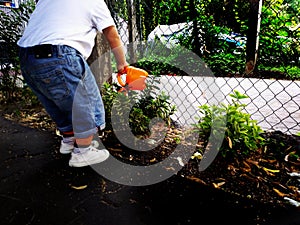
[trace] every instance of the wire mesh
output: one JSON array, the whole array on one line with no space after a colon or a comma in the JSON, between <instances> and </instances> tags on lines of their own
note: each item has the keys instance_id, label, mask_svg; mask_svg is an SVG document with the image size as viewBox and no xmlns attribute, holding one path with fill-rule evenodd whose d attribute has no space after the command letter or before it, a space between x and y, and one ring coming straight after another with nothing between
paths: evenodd
<instances>
[{"instance_id":1,"label":"wire mesh","mask_svg":"<svg viewBox=\"0 0 300 225\"><path fill-rule=\"evenodd\" d=\"M106 1L114 18L121 38L128 51L129 62L134 64L139 61L150 62L159 61L160 71L161 91L165 91L172 99L171 103L177 106L176 120L185 124L190 124L196 122L198 114L198 106L205 104L212 104L220 102L230 103L229 94L236 90L249 96L242 102L247 104L244 110L266 130L279 130L286 133L294 134L299 132L300 114L299 104L300 100L300 85L299 81L300 69L300 37L299 2L295 0L287 0L282 3L272 0L264 1L261 10L253 16L258 18L260 29L252 30L247 25L250 19L250 2L260 2L259 0L255 1L242 0L239 9L232 2L226 4L220 0L215 0L207 2L208 7L203 6L200 1L169 1L172 7L159 1L119 0ZM185 48L197 55L212 72L213 76L209 77L204 76L197 66L185 73L181 70L175 70L172 64L178 55L178 46ZM247 61L247 47L249 43L249 37L254 33L259 47L255 51L257 58L255 65L251 69L251 61ZM165 47L163 51L159 53L162 58L148 58L147 51L152 48L159 43ZM175 64L175 68L182 64L186 67L193 67L193 61L181 53L181 64ZM3 60L5 56L4 44L0 46ZM11 8L5 7L0 7L1 11L9 12ZM236 16L244 23L239 23L235 20ZM220 12L216 17L212 20L213 15ZM158 72L152 68L150 72ZM182 6L187 2L191 5ZM207 14L212 16L203 18ZM188 9L189 13L184 14Z\"/></svg>"},{"instance_id":2,"label":"wire mesh","mask_svg":"<svg viewBox=\"0 0 300 225\"><path fill-rule=\"evenodd\" d=\"M260 18L260 30L250 31L255 33L259 42L258 49L256 49L257 57L256 67L247 74L245 72L247 37L248 29L241 33L235 32L225 32L227 27L221 27L220 32L215 36L210 36L205 28L191 17L176 23L161 24L161 20L154 22L152 13L159 4L151 1L112 1L110 5L121 37L126 46L134 41L144 41L148 45L152 42L160 41L165 46L170 49L187 42L191 45L198 47L198 55L204 60L214 54L211 63L207 63L215 76L213 82L217 86L216 91L221 93L222 102L230 104L229 94L236 90L247 95L248 99L243 100L246 104L245 111L250 114L252 119L256 120L261 127L266 130L279 130L285 133L294 134L299 133L300 113L299 105L300 99L300 81L296 78L299 71L300 49L299 19L297 10L297 2L292 0L280 5L274 1L265 1L261 10L256 16ZM207 96L213 97L217 93L212 93L211 83L205 84L208 79L202 76L184 76L185 74L174 76L168 76L169 70L165 74L161 74L161 91L165 91L171 97L172 101L177 107L176 120L183 123L194 123L198 114L198 106L215 102ZM226 61L224 52L216 46L210 47L209 38L214 38L230 49L231 59ZM245 1L245 10L249 5L249 1ZM169 22L175 20L171 14ZM247 17L249 12L245 12L243 16ZM198 0L193 2L198 5ZM162 16L166 13L161 11ZM198 27L197 33L194 31ZM219 7L228 7L223 5Z\"/></svg>"}]
</instances>

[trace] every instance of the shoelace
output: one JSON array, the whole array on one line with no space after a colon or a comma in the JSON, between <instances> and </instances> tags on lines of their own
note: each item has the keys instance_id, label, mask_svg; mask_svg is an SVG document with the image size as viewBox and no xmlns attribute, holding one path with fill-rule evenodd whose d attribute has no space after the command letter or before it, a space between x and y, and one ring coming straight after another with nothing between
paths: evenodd
<instances>
[{"instance_id":1,"label":"shoelace","mask_svg":"<svg viewBox=\"0 0 300 225\"><path fill-rule=\"evenodd\" d=\"M92 147L90 147L91 152L92 151L99 152L100 150L96 148Z\"/></svg>"}]
</instances>

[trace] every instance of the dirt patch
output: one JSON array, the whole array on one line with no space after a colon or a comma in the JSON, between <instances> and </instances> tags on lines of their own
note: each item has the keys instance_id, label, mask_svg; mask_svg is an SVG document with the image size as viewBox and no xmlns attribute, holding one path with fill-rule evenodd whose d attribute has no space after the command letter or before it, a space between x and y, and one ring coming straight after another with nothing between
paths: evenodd
<instances>
[{"instance_id":1,"label":"dirt patch","mask_svg":"<svg viewBox=\"0 0 300 225\"><path fill-rule=\"evenodd\" d=\"M203 171L199 170L199 165L202 159L199 156L193 157L199 148L203 148L204 140L198 140L191 149L191 142L188 135L179 127L173 127L160 131L158 126L156 132L149 140L149 146L154 145L153 149L149 151L137 151L127 147L118 140L111 131L105 131L105 135L102 139L104 144L111 153L115 157L124 162L135 165L148 165L155 164L164 160L170 156L179 145L182 147L179 155L170 161L170 165L165 166L165 170L172 170L176 171L177 166L182 164L181 160L187 160L187 163L179 170L178 174L183 177L213 189L218 189L237 196L238 198L252 200L260 204L265 204L271 207L295 207L300 201L300 162L299 158L300 152L300 137L295 135L288 135L278 131L272 132L267 132L263 135L266 140L266 145L254 152L249 156L240 155L237 157L225 158L218 154L208 168ZM14 104L1 109L1 116L13 121L33 128L55 132L55 126L42 107L38 107L29 109L20 109L16 110L17 105Z\"/></svg>"},{"instance_id":2,"label":"dirt patch","mask_svg":"<svg viewBox=\"0 0 300 225\"><path fill-rule=\"evenodd\" d=\"M300 164L299 158L294 155L299 155L300 137L292 135L287 135L281 132L267 132L263 135L268 144L257 150L247 157L242 155L232 158L224 158L220 153L203 172L199 166L202 157L193 157L194 153L198 152L196 148L193 148L187 140L183 140L179 143L179 135L181 132L179 128L172 128L167 133L164 141L151 151L143 152L132 150L123 145L109 132L104 140L105 145L116 158L130 164L139 165L151 165L165 160L176 149L178 145L181 145L181 151L177 158L173 156L174 160L164 168L167 170L171 169L176 170L176 165L180 164L179 159L189 156L191 157L178 173L181 176L212 188L221 190L228 193L233 194L242 199L250 199L257 203L269 205L272 207L290 207L292 202L300 202L299 188L300 184L299 178ZM200 139L196 145L201 148L202 142Z\"/></svg>"}]
</instances>

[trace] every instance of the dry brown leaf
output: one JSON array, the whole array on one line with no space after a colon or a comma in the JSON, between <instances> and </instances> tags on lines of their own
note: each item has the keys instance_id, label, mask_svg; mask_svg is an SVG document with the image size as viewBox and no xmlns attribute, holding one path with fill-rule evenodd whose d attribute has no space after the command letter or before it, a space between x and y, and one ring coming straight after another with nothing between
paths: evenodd
<instances>
[{"instance_id":1,"label":"dry brown leaf","mask_svg":"<svg viewBox=\"0 0 300 225\"><path fill-rule=\"evenodd\" d=\"M243 171L247 173L251 172L251 168L241 168L242 170Z\"/></svg>"},{"instance_id":2,"label":"dry brown leaf","mask_svg":"<svg viewBox=\"0 0 300 225\"><path fill-rule=\"evenodd\" d=\"M288 186L288 188L294 192L298 193L299 192L299 188L295 186Z\"/></svg>"},{"instance_id":3,"label":"dry brown leaf","mask_svg":"<svg viewBox=\"0 0 300 225\"><path fill-rule=\"evenodd\" d=\"M280 192L278 189L274 188L273 189L280 197L284 197L288 195L287 194Z\"/></svg>"},{"instance_id":4,"label":"dry brown leaf","mask_svg":"<svg viewBox=\"0 0 300 225\"><path fill-rule=\"evenodd\" d=\"M219 183L213 183L213 185L215 188L219 188L227 182L221 182Z\"/></svg>"},{"instance_id":5,"label":"dry brown leaf","mask_svg":"<svg viewBox=\"0 0 300 225\"><path fill-rule=\"evenodd\" d=\"M206 182L205 182L199 178L191 176L187 176L186 178L191 180L202 184L207 185Z\"/></svg>"},{"instance_id":6,"label":"dry brown leaf","mask_svg":"<svg viewBox=\"0 0 300 225\"><path fill-rule=\"evenodd\" d=\"M110 151L117 152L122 152L122 149L116 148L109 148Z\"/></svg>"},{"instance_id":7,"label":"dry brown leaf","mask_svg":"<svg viewBox=\"0 0 300 225\"><path fill-rule=\"evenodd\" d=\"M79 186L73 186L73 185L70 187L76 190L82 190L87 188L87 185Z\"/></svg>"},{"instance_id":8,"label":"dry brown leaf","mask_svg":"<svg viewBox=\"0 0 300 225\"><path fill-rule=\"evenodd\" d=\"M244 172L251 172L251 168L249 164L244 161L243 160L243 164L246 166L241 168Z\"/></svg>"},{"instance_id":9,"label":"dry brown leaf","mask_svg":"<svg viewBox=\"0 0 300 225\"><path fill-rule=\"evenodd\" d=\"M277 160L275 159L262 159L259 161L264 162L266 162L272 164L277 162Z\"/></svg>"},{"instance_id":10,"label":"dry brown leaf","mask_svg":"<svg viewBox=\"0 0 300 225\"><path fill-rule=\"evenodd\" d=\"M246 167L251 168L249 164L244 161L243 162L243 163Z\"/></svg>"},{"instance_id":11,"label":"dry brown leaf","mask_svg":"<svg viewBox=\"0 0 300 225\"><path fill-rule=\"evenodd\" d=\"M276 170L273 169L269 169L265 167L263 167L263 171L264 169L266 172L277 173L281 171L276 169Z\"/></svg>"},{"instance_id":12,"label":"dry brown leaf","mask_svg":"<svg viewBox=\"0 0 300 225\"><path fill-rule=\"evenodd\" d=\"M149 161L152 163L156 161L156 158L154 158Z\"/></svg>"},{"instance_id":13,"label":"dry brown leaf","mask_svg":"<svg viewBox=\"0 0 300 225\"><path fill-rule=\"evenodd\" d=\"M229 147L232 149L233 145L231 140L230 137L225 137L227 138Z\"/></svg>"},{"instance_id":14,"label":"dry brown leaf","mask_svg":"<svg viewBox=\"0 0 300 225\"><path fill-rule=\"evenodd\" d=\"M250 159L246 159L247 162L257 166L258 167L259 167L259 163L256 161Z\"/></svg>"}]
</instances>

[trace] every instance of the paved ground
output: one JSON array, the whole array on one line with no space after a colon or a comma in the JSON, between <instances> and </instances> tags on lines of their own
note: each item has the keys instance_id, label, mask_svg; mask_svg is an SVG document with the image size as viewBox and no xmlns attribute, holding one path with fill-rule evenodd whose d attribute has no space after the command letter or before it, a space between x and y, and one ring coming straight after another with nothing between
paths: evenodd
<instances>
[{"instance_id":1,"label":"paved ground","mask_svg":"<svg viewBox=\"0 0 300 225\"><path fill-rule=\"evenodd\" d=\"M171 102L176 105L177 109L174 119L184 125L190 125L198 121L195 117L199 116L198 108L200 105L207 104L231 103L231 98L229 95L235 90L247 95L249 99L243 99L241 102L246 105L246 112L250 114L252 119L257 120L258 124L265 130L279 130L285 133L292 134L299 132L300 116L299 104L300 100L300 81L262 79L236 78L226 78L183 76L174 77L172 76L162 76L160 80L159 92L163 91L171 97Z\"/></svg>"},{"instance_id":2,"label":"paved ground","mask_svg":"<svg viewBox=\"0 0 300 225\"><path fill-rule=\"evenodd\" d=\"M256 205L249 201L237 199L233 196L207 188L175 175L167 180L153 185L139 187L125 186L110 181L102 177L89 167L81 168L68 168L68 156L61 155L57 152L60 140L53 134L46 131L40 131L15 124L0 117L0 225L7 225L124 225L183 225L187 224L200 225L216 225L220 224L243 225L267 224L278 225L300 225L300 211L270 210L267 206ZM82 190L76 190L71 186L80 187L84 185L88 186Z\"/></svg>"}]
</instances>

